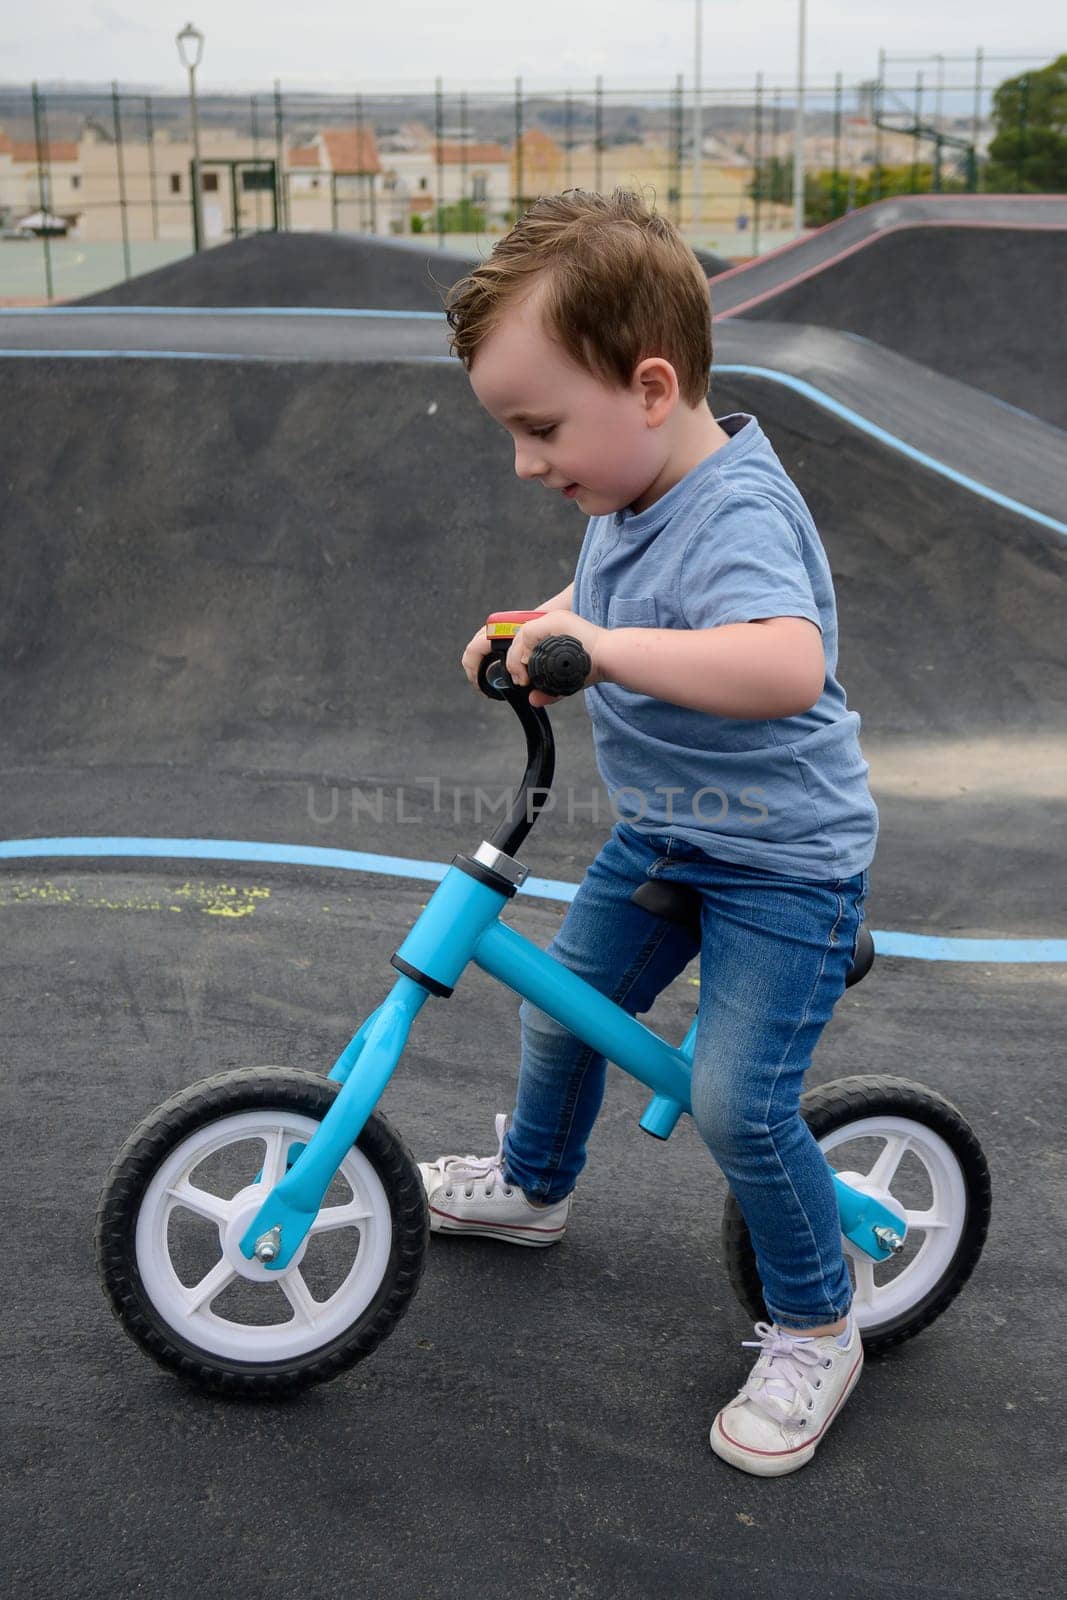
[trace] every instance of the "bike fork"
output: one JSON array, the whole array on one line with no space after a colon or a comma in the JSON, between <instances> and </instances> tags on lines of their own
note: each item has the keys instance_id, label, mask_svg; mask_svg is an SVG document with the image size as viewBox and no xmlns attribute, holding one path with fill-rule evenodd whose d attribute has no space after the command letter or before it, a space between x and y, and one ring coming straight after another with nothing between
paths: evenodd
<instances>
[{"instance_id":1,"label":"bike fork","mask_svg":"<svg viewBox=\"0 0 1067 1600\"><path fill-rule=\"evenodd\" d=\"M408 977L400 976L385 1002L365 1021L329 1075L343 1085L331 1108L282 1180L270 1191L240 1242L240 1250L249 1260L257 1259L270 1271L284 1271L306 1237L341 1161L356 1140L379 1100L406 1045L413 1020L429 996L429 990ZM358 1059L360 1071L351 1071Z\"/></svg>"}]
</instances>

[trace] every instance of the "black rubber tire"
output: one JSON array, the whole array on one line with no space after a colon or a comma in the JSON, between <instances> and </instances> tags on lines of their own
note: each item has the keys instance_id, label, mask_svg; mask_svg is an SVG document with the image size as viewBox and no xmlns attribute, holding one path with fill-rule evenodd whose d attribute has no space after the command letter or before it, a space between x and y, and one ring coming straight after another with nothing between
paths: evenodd
<instances>
[{"instance_id":1,"label":"black rubber tire","mask_svg":"<svg viewBox=\"0 0 1067 1600\"><path fill-rule=\"evenodd\" d=\"M250 1398L281 1397L333 1378L371 1353L401 1319L421 1279L429 1240L429 1213L424 1186L413 1158L394 1128L379 1111L371 1114L355 1146L372 1165L387 1194L392 1216L392 1242L386 1270L371 1303L353 1324L321 1348L283 1360L248 1363L222 1358L182 1338L160 1315L145 1288L137 1266L135 1248L137 1219L144 1194L161 1162L183 1140L207 1124L239 1112L275 1108L322 1121L341 1088L335 1081L293 1069L271 1067L228 1072L196 1082L158 1107L134 1130L114 1161L103 1188L96 1216L95 1247L100 1280L113 1312L128 1335L155 1361L200 1389L219 1395Z\"/></svg>"},{"instance_id":2,"label":"black rubber tire","mask_svg":"<svg viewBox=\"0 0 1067 1600\"><path fill-rule=\"evenodd\" d=\"M948 1143L959 1164L966 1189L967 1213L958 1247L947 1269L920 1301L897 1316L863 1331L864 1353L878 1355L918 1334L940 1316L967 1282L980 1257L989 1226L991 1207L991 1182L987 1163L975 1134L959 1110L947 1099L922 1085L889 1076L856 1076L833 1081L807 1092L801 1097L800 1112L817 1140L853 1122L879 1115L906 1116L931 1128ZM723 1255L732 1290L752 1320L769 1320L748 1229L736 1198L730 1191L725 1202L722 1225Z\"/></svg>"}]
</instances>

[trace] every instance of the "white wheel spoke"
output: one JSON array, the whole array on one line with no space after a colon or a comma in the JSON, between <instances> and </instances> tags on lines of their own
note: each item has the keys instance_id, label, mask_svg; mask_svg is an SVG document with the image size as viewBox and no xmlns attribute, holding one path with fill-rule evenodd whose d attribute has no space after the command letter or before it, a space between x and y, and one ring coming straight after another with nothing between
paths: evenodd
<instances>
[{"instance_id":1,"label":"white wheel spoke","mask_svg":"<svg viewBox=\"0 0 1067 1600\"><path fill-rule=\"evenodd\" d=\"M296 1318L310 1326L314 1326L321 1308L312 1297L305 1281L298 1268L289 1271L277 1281L293 1308Z\"/></svg>"},{"instance_id":2,"label":"white wheel spoke","mask_svg":"<svg viewBox=\"0 0 1067 1600\"><path fill-rule=\"evenodd\" d=\"M212 1301L238 1274L223 1257L215 1265L198 1284L184 1291L183 1297L188 1316L192 1316Z\"/></svg>"},{"instance_id":3,"label":"white wheel spoke","mask_svg":"<svg viewBox=\"0 0 1067 1600\"><path fill-rule=\"evenodd\" d=\"M855 1297L861 1306L868 1307L873 1307L875 1298L874 1263L870 1258L862 1255L857 1255L854 1262L856 1282L856 1290Z\"/></svg>"},{"instance_id":4,"label":"white wheel spoke","mask_svg":"<svg viewBox=\"0 0 1067 1600\"><path fill-rule=\"evenodd\" d=\"M265 1136L265 1152L260 1182L269 1187L274 1187L285 1176L286 1166L286 1155L289 1139L282 1128L278 1127L270 1130Z\"/></svg>"},{"instance_id":5,"label":"white wheel spoke","mask_svg":"<svg viewBox=\"0 0 1067 1600\"><path fill-rule=\"evenodd\" d=\"M868 1182L871 1186L889 1190L900 1162L909 1147L910 1141L908 1137L897 1134L886 1138L885 1146L867 1176Z\"/></svg>"},{"instance_id":6,"label":"white wheel spoke","mask_svg":"<svg viewBox=\"0 0 1067 1600\"><path fill-rule=\"evenodd\" d=\"M938 1216L935 1210L921 1212L905 1210L905 1219L909 1231L929 1231L948 1228L951 1224L949 1219Z\"/></svg>"},{"instance_id":7,"label":"white wheel spoke","mask_svg":"<svg viewBox=\"0 0 1067 1600\"><path fill-rule=\"evenodd\" d=\"M313 1235L352 1226L359 1222L368 1220L372 1214L357 1201L354 1200L342 1206L325 1207L320 1210L310 1230Z\"/></svg>"},{"instance_id":8,"label":"white wheel spoke","mask_svg":"<svg viewBox=\"0 0 1067 1600\"><path fill-rule=\"evenodd\" d=\"M222 1197L193 1185L186 1179L182 1179L167 1190L168 1195L174 1204L182 1207L205 1219L222 1226L229 1218L229 1202Z\"/></svg>"}]
</instances>

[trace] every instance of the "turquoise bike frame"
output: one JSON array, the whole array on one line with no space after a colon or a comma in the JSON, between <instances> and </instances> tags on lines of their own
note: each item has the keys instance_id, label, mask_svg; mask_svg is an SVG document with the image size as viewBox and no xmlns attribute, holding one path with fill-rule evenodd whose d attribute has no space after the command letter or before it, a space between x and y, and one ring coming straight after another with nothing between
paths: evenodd
<instances>
[{"instance_id":1,"label":"turquoise bike frame","mask_svg":"<svg viewBox=\"0 0 1067 1600\"><path fill-rule=\"evenodd\" d=\"M533 1004L650 1089L653 1095L639 1125L658 1138L667 1140L683 1112L691 1112L690 1091L696 1020L680 1046L673 1046L499 919L511 895L453 864L393 959L402 971L385 1001L367 1018L341 1054L328 1076L343 1085L325 1118L306 1145L294 1144L289 1151L290 1168L265 1199L239 1246L249 1260L257 1255L257 1242L273 1233L267 1270L284 1271L308 1233L336 1171L375 1108L403 1052L415 1017L431 994L450 994L470 961ZM887 1260L894 1250L875 1234L877 1228L903 1239L905 1223L877 1199L848 1186L834 1174L843 1234L875 1261Z\"/></svg>"}]
</instances>

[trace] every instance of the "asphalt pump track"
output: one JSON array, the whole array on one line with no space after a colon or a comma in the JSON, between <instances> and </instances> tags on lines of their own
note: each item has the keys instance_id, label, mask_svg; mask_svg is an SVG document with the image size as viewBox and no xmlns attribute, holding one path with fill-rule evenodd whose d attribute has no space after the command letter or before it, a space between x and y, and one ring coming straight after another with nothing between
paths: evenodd
<instances>
[{"instance_id":1,"label":"asphalt pump track","mask_svg":"<svg viewBox=\"0 0 1067 1600\"><path fill-rule=\"evenodd\" d=\"M133 1123L173 1090L227 1067L281 1062L321 1072L391 983L389 958L430 893L432 868L481 839L477 794L498 795L520 776L523 751L513 718L471 692L457 664L460 648L489 609L533 603L571 576L584 524L570 506L515 481L504 440L477 408L461 370L446 362L56 358L5 361L0 413L6 455L0 719L6 840L82 840L86 854L10 858L0 871L5 1209L15 1252L6 1329L9 1582L17 1595L261 1593L264 1576L320 1593L335 1569L373 1596L482 1589L553 1596L785 1595L868 1594L1051 1596L1059 1569L1048 1539L1048 1430L1061 1192L1052 1131L1061 1108L1062 962L1011 959L1014 940L1058 949L1067 932L1057 879L1062 823L1064 535L915 462L780 382L736 372L712 381L715 412L755 410L812 507L834 569L841 626L840 674L862 723L882 825L868 912L876 931L984 942L982 961L886 954L836 1008L808 1081L883 1071L927 1082L960 1105L977 1128L993 1168L995 1226L966 1292L924 1336L875 1364L811 1467L784 1484L741 1477L710 1457L707 1424L748 1370L750 1328L727 1289L717 1239L724 1183L689 1124L655 1150L637 1128L645 1091L613 1073L566 1243L542 1254L474 1240L438 1246L405 1321L367 1363L294 1405L223 1406L192 1396L148 1364L111 1324L93 1273L91 1216L106 1167ZM515 999L473 971L450 1001L427 1006L383 1106L417 1155L490 1147L493 1112L512 1105L518 1032ZM550 892L518 897L508 920L545 945L583 871L611 824L582 706L555 707L558 807L530 836L523 858ZM361 855L364 869L89 853L90 841L121 837L313 845ZM657 1002L653 1024L679 1039L696 1000L690 971Z\"/></svg>"}]
</instances>

